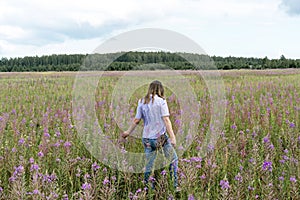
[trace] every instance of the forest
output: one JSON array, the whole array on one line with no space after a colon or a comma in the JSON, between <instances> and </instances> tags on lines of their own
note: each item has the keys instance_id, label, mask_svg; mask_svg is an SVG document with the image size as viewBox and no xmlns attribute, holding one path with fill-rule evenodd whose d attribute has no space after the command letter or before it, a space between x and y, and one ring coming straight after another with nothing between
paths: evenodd
<instances>
[{"instance_id":1,"label":"forest","mask_svg":"<svg viewBox=\"0 0 300 200\"><path fill-rule=\"evenodd\" d=\"M275 69L296 68L300 68L300 59L291 59L287 58L283 55L277 59L270 59L267 57L262 58L246 57L235 57L231 56L227 57L202 55L189 53L152 52L122 52L118 53L96 54L73 54L69 55L65 54L56 55L58 54L39 56L31 56L11 58L2 57L0 61L0 72L19 72L32 71L36 72L51 71L87 71L91 70L110 71L141 70L167 69L182 70L209 70L218 69L222 70L239 69Z\"/></svg>"}]
</instances>

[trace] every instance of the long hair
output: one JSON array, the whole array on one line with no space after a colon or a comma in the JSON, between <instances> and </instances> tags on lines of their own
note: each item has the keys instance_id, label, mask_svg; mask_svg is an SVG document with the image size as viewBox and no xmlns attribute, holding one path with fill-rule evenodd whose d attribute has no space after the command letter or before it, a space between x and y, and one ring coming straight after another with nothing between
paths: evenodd
<instances>
[{"instance_id":1,"label":"long hair","mask_svg":"<svg viewBox=\"0 0 300 200\"><path fill-rule=\"evenodd\" d=\"M152 94L152 104L154 101L154 96L156 95L164 99L164 90L163 86L161 82L156 80L157 81L153 81L149 86L148 92L144 98L144 104L148 104L150 102L150 98Z\"/></svg>"}]
</instances>

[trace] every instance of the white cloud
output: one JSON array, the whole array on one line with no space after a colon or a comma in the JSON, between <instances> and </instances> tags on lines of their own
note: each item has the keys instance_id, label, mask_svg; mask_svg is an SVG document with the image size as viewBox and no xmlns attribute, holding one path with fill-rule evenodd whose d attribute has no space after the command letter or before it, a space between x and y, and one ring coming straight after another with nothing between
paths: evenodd
<instances>
[{"instance_id":1,"label":"white cloud","mask_svg":"<svg viewBox=\"0 0 300 200\"><path fill-rule=\"evenodd\" d=\"M208 48L209 54L254 55L260 56L273 55L276 50L270 50L269 45L272 49L283 47L288 48L284 51L289 53L288 46L296 44L289 41L297 39L292 37L285 40L285 45L277 38L284 37L289 37L288 31L281 31L279 36L280 27L289 29L299 22L298 18L292 20L281 10L281 0L227 0L157 0L149 1L133 0L121 1L117 0L103 1L96 0L76 1L65 0L55 1L45 1L31 0L25 1L11 0L9 1L0 1L0 47L1 55L17 55L63 53L91 51L100 44L95 41L100 41L120 32L137 28L166 28L184 34ZM299 28L294 28L294 32L299 33ZM289 4L292 0L282 0ZM255 54L257 48L259 53ZM259 36L259 40L254 38ZM268 37L269 33L273 35Z\"/></svg>"},{"instance_id":2,"label":"white cloud","mask_svg":"<svg viewBox=\"0 0 300 200\"><path fill-rule=\"evenodd\" d=\"M299 0L282 0L281 7L282 8L288 13L292 15L300 15L300 4Z\"/></svg>"}]
</instances>

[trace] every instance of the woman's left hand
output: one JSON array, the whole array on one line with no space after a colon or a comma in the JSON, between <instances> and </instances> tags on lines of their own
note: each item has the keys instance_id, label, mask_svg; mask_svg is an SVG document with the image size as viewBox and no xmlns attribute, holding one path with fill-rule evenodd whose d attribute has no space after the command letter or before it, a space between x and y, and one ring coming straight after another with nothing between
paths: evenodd
<instances>
[{"instance_id":1,"label":"woman's left hand","mask_svg":"<svg viewBox=\"0 0 300 200\"><path fill-rule=\"evenodd\" d=\"M125 132L121 133L121 135L124 139L125 138L129 136L129 132L127 131L123 131Z\"/></svg>"},{"instance_id":2,"label":"woman's left hand","mask_svg":"<svg viewBox=\"0 0 300 200\"><path fill-rule=\"evenodd\" d=\"M170 138L170 142L173 146L174 148L176 145L176 138L174 137L172 138Z\"/></svg>"}]
</instances>

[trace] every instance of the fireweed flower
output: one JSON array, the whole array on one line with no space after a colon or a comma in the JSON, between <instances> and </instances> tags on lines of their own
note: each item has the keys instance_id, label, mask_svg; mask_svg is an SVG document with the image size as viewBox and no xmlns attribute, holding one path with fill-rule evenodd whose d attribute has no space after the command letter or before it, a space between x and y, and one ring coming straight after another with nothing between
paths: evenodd
<instances>
[{"instance_id":1,"label":"fireweed flower","mask_svg":"<svg viewBox=\"0 0 300 200\"><path fill-rule=\"evenodd\" d=\"M110 182L106 177L103 181L103 185L106 185L110 183Z\"/></svg>"},{"instance_id":2,"label":"fireweed flower","mask_svg":"<svg viewBox=\"0 0 300 200\"><path fill-rule=\"evenodd\" d=\"M231 127L231 129L236 130L237 128L237 127L234 123Z\"/></svg>"},{"instance_id":3,"label":"fireweed flower","mask_svg":"<svg viewBox=\"0 0 300 200\"><path fill-rule=\"evenodd\" d=\"M248 186L248 190L251 191L255 190L254 189L254 187Z\"/></svg>"},{"instance_id":4,"label":"fireweed flower","mask_svg":"<svg viewBox=\"0 0 300 200\"><path fill-rule=\"evenodd\" d=\"M295 177L296 176L292 176L291 178L290 176L290 181L294 183L297 181Z\"/></svg>"},{"instance_id":5,"label":"fireweed flower","mask_svg":"<svg viewBox=\"0 0 300 200\"><path fill-rule=\"evenodd\" d=\"M284 160L289 160L289 157L285 155L283 157Z\"/></svg>"},{"instance_id":6,"label":"fireweed flower","mask_svg":"<svg viewBox=\"0 0 300 200\"><path fill-rule=\"evenodd\" d=\"M21 165L17 167L14 167L15 170L14 175L21 175L24 171L24 167Z\"/></svg>"},{"instance_id":7,"label":"fireweed flower","mask_svg":"<svg viewBox=\"0 0 300 200\"><path fill-rule=\"evenodd\" d=\"M36 164L32 164L30 170L31 171L38 171L39 170L39 166Z\"/></svg>"},{"instance_id":8,"label":"fireweed flower","mask_svg":"<svg viewBox=\"0 0 300 200\"><path fill-rule=\"evenodd\" d=\"M269 145L269 149L273 150L274 149L274 145L272 143Z\"/></svg>"},{"instance_id":9,"label":"fireweed flower","mask_svg":"<svg viewBox=\"0 0 300 200\"><path fill-rule=\"evenodd\" d=\"M201 179L205 179L206 177L206 175L204 174L200 176Z\"/></svg>"},{"instance_id":10,"label":"fireweed flower","mask_svg":"<svg viewBox=\"0 0 300 200\"><path fill-rule=\"evenodd\" d=\"M71 143L68 141L67 140L64 144L64 147L68 148L71 147Z\"/></svg>"},{"instance_id":11,"label":"fireweed flower","mask_svg":"<svg viewBox=\"0 0 300 200\"><path fill-rule=\"evenodd\" d=\"M220 183L221 188L224 190L231 188L230 187L229 182L226 180L221 180Z\"/></svg>"},{"instance_id":12,"label":"fireweed flower","mask_svg":"<svg viewBox=\"0 0 300 200\"><path fill-rule=\"evenodd\" d=\"M33 192L33 194L39 194L39 190L35 189Z\"/></svg>"},{"instance_id":13,"label":"fireweed flower","mask_svg":"<svg viewBox=\"0 0 300 200\"><path fill-rule=\"evenodd\" d=\"M87 183L86 183L82 184L82 185L81 189L86 190L92 189L91 188L91 184Z\"/></svg>"},{"instance_id":14,"label":"fireweed flower","mask_svg":"<svg viewBox=\"0 0 300 200\"><path fill-rule=\"evenodd\" d=\"M239 182L242 182L243 180L243 178L240 174L239 172L235 177L235 180Z\"/></svg>"},{"instance_id":15,"label":"fireweed flower","mask_svg":"<svg viewBox=\"0 0 300 200\"><path fill-rule=\"evenodd\" d=\"M69 195L65 194L61 197L63 197L63 200L69 200L68 197L68 196Z\"/></svg>"},{"instance_id":16,"label":"fireweed flower","mask_svg":"<svg viewBox=\"0 0 300 200\"><path fill-rule=\"evenodd\" d=\"M268 136L267 136L263 138L263 142L265 143L269 143L270 141L270 140Z\"/></svg>"},{"instance_id":17,"label":"fireweed flower","mask_svg":"<svg viewBox=\"0 0 300 200\"><path fill-rule=\"evenodd\" d=\"M152 176L150 176L149 180L150 182L154 182L155 180L156 179Z\"/></svg>"},{"instance_id":18,"label":"fireweed flower","mask_svg":"<svg viewBox=\"0 0 300 200\"><path fill-rule=\"evenodd\" d=\"M90 176L87 172L84 176L85 179L89 179L90 177Z\"/></svg>"},{"instance_id":19,"label":"fireweed flower","mask_svg":"<svg viewBox=\"0 0 300 200\"><path fill-rule=\"evenodd\" d=\"M41 152L38 152L38 157L44 157L44 156L43 152L39 151Z\"/></svg>"},{"instance_id":20,"label":"fireweed flower","mask_svg":"<svg viewBox=\"0 0 300 200\"><path fill-rule=\"evenodd\" d=\"M272 162L264 161L262 168L265 172L267 170L271 172L272 170Z\"/></svg>"},{"instance_id":21,"label":"fireweed flower","mask_svg":"<svg viewBox=\"0 0 300 200\"><path fill-rule=\"evenodd\" d=\"M295 123L291 122L290 121L289 127L291 128L295 128Z\"/></svg>"},{"instance_id":22,"label":"fireweed flower","mask_svg":"<svg viewBox=\"0 0 300 200\"><path fill-rule=\"evenodd\" d=\"M20 138L18 142L19 144L20 145L21 145L25 143L25 141L22 137L21 140Z\"/></svg>"},{"instance_id":23,"label":"fireweed flower","mask_svg":"<svg viewBox=\"0 0 300 200\"><path fill-rule=\"evenodd\" d=\"M209 151L213 151L214 149L214 145L210 144L209 143L207 147Z\"/></svg>"},{"instance_id":24,"label":"fireweed flower","mask_svg":"<svg viewBox=\"0 0 300 200\"><path fill-rule=\"evenodd\" d=\"M142 190L140 187L136 192L137 195L139 193L143 191Z\"/></svg>"},{"instance_id":25,"label":"fireweed flower","mask_svg":"<svg viewBox=\"0 0 300 200\"><path fill-rule=\"evenodd\" d=\"M29 159L29 163L33 164L34 163L34 159L32 157Z\"/></svg>"},{"instance_id":26,"label":"fireweed flower","mask_svg":"<svg viewBox=\"0 0 300 200\"><path fill-rule=\"evenodd\" d=\"M188 200L194 200L195 199L193 195L191 194L188 196Z\"/></svg>"},{"instance_id":27,"label":"fireweed flower","mask_svg":"<svg viewBox=\"0 0 300 200\"><path fill-rule=\"evenodd\" d=\"M100 168L99 164L98 166L96 162L95 161L92 165L92 169L95 171L96 171Z\"/></svg>"}]
</instances>

